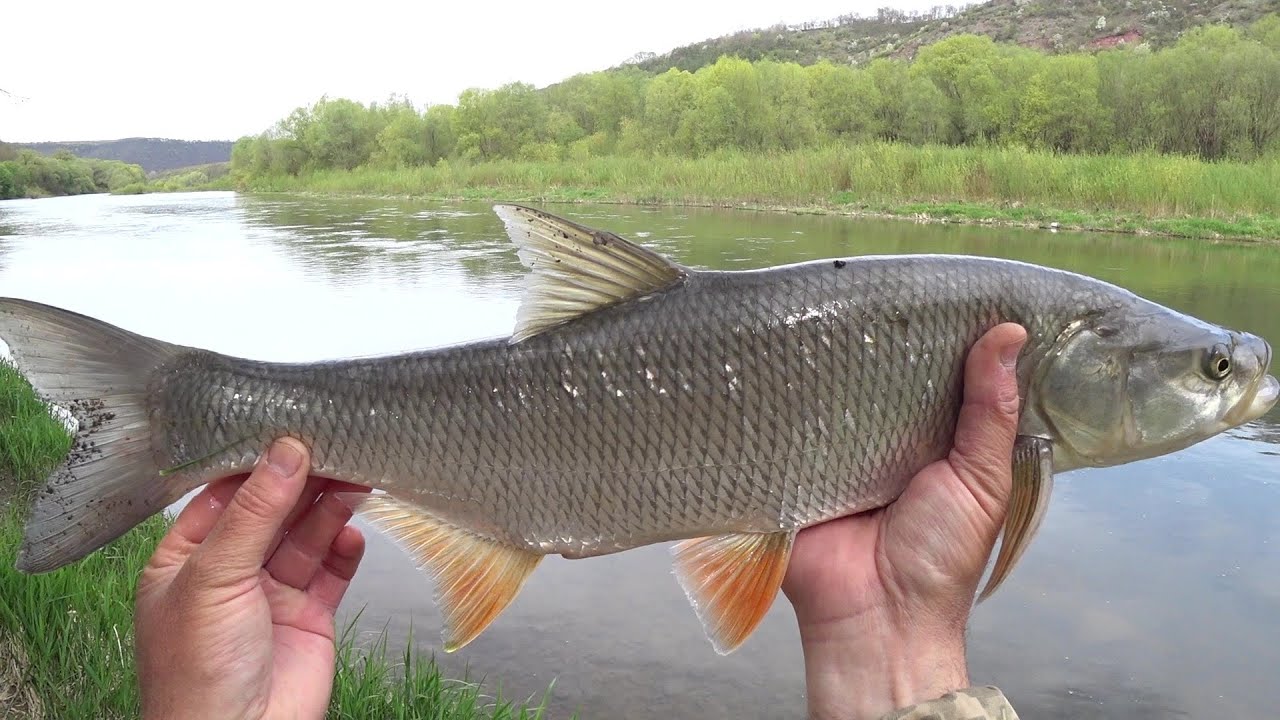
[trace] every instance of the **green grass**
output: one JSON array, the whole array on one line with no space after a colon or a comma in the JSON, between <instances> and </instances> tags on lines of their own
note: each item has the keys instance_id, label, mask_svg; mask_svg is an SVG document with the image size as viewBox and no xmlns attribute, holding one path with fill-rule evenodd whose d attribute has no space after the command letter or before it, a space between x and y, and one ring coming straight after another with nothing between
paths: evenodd
<instances>
[{"instance_id":1,"label":"green grass","mask_svg":"<svg viewBox=\"0 0 1280 720\"><path fill-rule=\"evenodd\" d=\"M25 576L12 568L22 532L20 505L12 505L0 519L0 642L6 641L24 649L27 660L24 682L33 690L47 718L93 717L102 718L131 718L139 715L132 646L132 619L134 586L138 574L168 525L165 517L154 517L103 550L70 567L40 576Z\"/></svg>"},{"instance_id":2,"label":"green grass","mask_svg":"<svg viewBox=\"0 0 1280 720\"><path fill-rule=\"evenodd\" d=\"M35 398L28 384L10 367L0 362L0 491L7 489L8 503L0 498L0 718L137 718L139 699L133 657L132 615L136 580L172 520L164 515L154 516L107 547L70 566L45 574L28 576L13 568L20 542L28 495L69 447L68 435ZM546 703L531 707L489 696L480 683L443 678L433 658L415 655L410 642L399 658L388 656L385 634L366 648L360 645L350 625L342 635L329 717L344 720L429 718L435 720L529 720L541 717Z\"/></svg>"},{"instance_id":3,"label":"green grass","mask_svg":"<svg viewBox=\"0 0 1280 720\"><path fill-rule=\"evenodd\" d=\"M416 656L410 649L414 643L410 640L398 659L389 657L385 633L378 636L368 648L357 648L349 626L340 641L337 673L328 716L336 720L408 720L412 718L429 718L435 720L448 720L456 718L491 718L495 720L537 720L544 715L546 697L537 707L527 707L513 702L485 696L481 682L445 679L432 657Z\"/></svg>"},{"instance_id":4,"label":"green grass","mask_svg":"<svg viewBox=\"0 0 1280 720\"><path fill-rule=\"evenodd\" d=\"M70 449L70 439L62 425L53 420L45 406L37 400L28 383L7 363L0 360L0 506L4 506L6 498L16 495L18 504L24 504L28 493Z\"/></svg>"},{"instance_id":5,"label":"green grass","mask_svg":"<svg viewBox=\"0 0 1280 720\"><path fill-rule=\"evenodd\" d=\"M1071 155L1012 148L920 146L886 143L866 143L780 153L720 153L702 158L609 156L580 161L542 162L501 161L472 164L442 162L435 167L375 168L253 178L240 182L243 189L490 199L733 206L996 224L1047 225L1057 221L1064 229L1114 230L1206 238L1280 239L1280 157L1250 162L1210 162L1170 155Z\"/></svg>"}]
</instances>

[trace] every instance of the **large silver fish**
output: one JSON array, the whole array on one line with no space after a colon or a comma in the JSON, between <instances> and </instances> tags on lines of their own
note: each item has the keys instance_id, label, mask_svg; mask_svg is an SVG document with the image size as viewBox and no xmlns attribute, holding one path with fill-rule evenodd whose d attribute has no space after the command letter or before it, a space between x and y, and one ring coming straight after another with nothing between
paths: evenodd
<instances>
[{"instance_id":1,"label":"large silver fish","mask_svg":"<svg viewBox=\"0 0 1280 720\"><path fill-rule=\"evenodd\" d=\"M677 574L717 649L728 653L751 633L775 597L798 529L891 503L914 473L948 452L958 413L965 354L984 332L1002 321L1020 322L1030 333L1018 364L1024 405L1014 463L1015 483L1001 548L983 596L1001 584L1034 534L1045 509L1054 473L1087 466L1115 465L1176 451L1265 414L1276 402L1279 383L1268 374L1272 350L1261 338L1208 324L1090 277L1017 262L974 257L922 255L836 259L744 272L694 271L606 232L517 205L495 208L530 272L513 336L412 354L311 364L258 363L149 339L71 312L19 300L0 300L0 334L35 387L77 419L74 450L35 499L17 566L27 572L51 571L95 550L204 482L250 469L273 437L294 435L313 449L312 473L383 489L350 499L357 511L395 539L434 577L450 651L469 642L504 609L545 554L582 558L673 540Z\"/></svg>"}]
</instances>

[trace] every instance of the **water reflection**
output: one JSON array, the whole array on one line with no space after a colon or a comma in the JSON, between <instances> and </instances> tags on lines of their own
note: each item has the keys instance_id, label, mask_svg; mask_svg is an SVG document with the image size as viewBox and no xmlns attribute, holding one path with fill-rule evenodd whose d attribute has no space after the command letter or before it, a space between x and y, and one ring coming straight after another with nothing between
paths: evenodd
<instances>
[{"instance_id":1,"label":"water reflection","mask_svg":"<svg viewBox=\"0 0 1280 720\"><path fill-rule=\"evenodd\" d=\"M306 198L208 193L120 198L102 196L0 204L0 225L13 229L0 243L0 292L67 306L166 339L263 359L304 360L399 351L507 333L514 319L523 271L489 203L431 205L407 200ZM1003 591L976 610L970 634L971 677L1004 687L1024 718L1264 717L1275 704L1270 671L1280 665L1280 524L1280 411L1173 456L1111 469L1074 472L1061 478L1043 531ZM554 718L580 708L586 717L640 716L777 718L803 715L803 675L794 621L785 602L776 603L756 635L736 654L721 658L711 650L671 573L667 548L654 546L606 558L544 561L512 607L474 644L440 661L456 675L466 670L501 681L508 694L537 696L554 679ZM1280 252L1258 246L1151 240L1132 236L1034 232L764 213L607 206L556 206L549 209L634 239L693 267L743 269L833 256L906 252L951 252L1008 257L1094 274L1183 310L1280 341ZM363 607L361 629L407 637L411 626L423 650L437 649L439 624L430 585L387 540L374 536L347 605L347 617Z\"/></svg>"},{"instance_id":2,"label":"water reflection","mask_svg":"<svg viewBox=\"0 0 1280 720\"><path fill-rule=\"evenodd\" d=\"M368 277L369 273L392 273L403 276L426 277L441 265L461 268L470 282L483 287L495 280L509 282L521 273L521 267L493 214L484 206L465 209L445 205L425 210L420 203L389 199L355 199L325 200L303 205L287 199L238 196L235 204L248 224L269 230L265 237L301 264L321 268L340 283Z\"/></svg>"}]
</instances>

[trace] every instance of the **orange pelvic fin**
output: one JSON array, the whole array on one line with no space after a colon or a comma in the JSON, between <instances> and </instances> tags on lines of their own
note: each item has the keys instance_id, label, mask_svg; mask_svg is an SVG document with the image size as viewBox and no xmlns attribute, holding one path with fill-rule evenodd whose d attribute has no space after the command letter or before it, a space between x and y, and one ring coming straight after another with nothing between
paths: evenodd
<instances>
[{"instance_id":1,"label":"orange pelvic fin","mask_svg":"<svg viewBox=\"0 0 1280 720\"><path fill-rule=\"evenodd\" d=\"M436 518L417 506L386 495L373 495L362 493L340 493L339 497L359 515L392 538L411 554L419 568L430 574L436 583L436 601L444 617L444 648L447 653L458 650L473 640L510 604L541 559L541 555L479 535Z\"/></svg>"},{"instance_id":2,"label":"orange pelvic fin","mask_svg":"<svg viewBox=\"0 0 1280 720\"><path fill-rule=\"evenodd\" d=\"M700 619L717 652L723 655L732 652L752 633L773 603L787 568L795 536L794 532L742 533L687 540L674 546L676 575Z\"/></svg>"}]
</instances>

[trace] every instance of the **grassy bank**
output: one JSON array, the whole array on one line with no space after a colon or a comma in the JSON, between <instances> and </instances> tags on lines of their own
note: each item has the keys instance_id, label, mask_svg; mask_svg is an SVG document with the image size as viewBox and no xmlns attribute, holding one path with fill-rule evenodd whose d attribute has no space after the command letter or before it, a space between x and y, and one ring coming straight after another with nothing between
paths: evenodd
<instances>
[{"instance_id":1,"label":"grassy bank","mask_svg":"<svg viewBox=\"0 0 1280 720\"><path fill-rule=\"evenodd\" d=\"M171 521L166 515L153 517L106 548L73 565L48 574L27 577L13 568L21 537L26 496L70 445L66 434L35 399L28 385L8 366L0 362L0 487L10 502L0 501L0 718L137 718L139 702L132 652L133 596L137 577ZM342 638L329 718L345 720L381 720L385 718L429 718L441 720L540 718L540 708L530 708L493 698L477 683L444 679L431 658L417 657L411 650L389 655L384 638L365 648L349 630Z\"/></svg>"},{"instance_id":2,"label":"grassy bank","mask_svg":"<svg viewBox=\"0 0 1280 720\"><path fill-rule=\"evenodd\" d=\"M272 176L241 179L242 189L491 199L739 206L961 222L1046 226L1056 222L1063 228L1149 233L1204 238L1280 239L1280 157L1248 163L1212 162L1168 155L1086 156L1003 148L952 147L870 143L770 154L722 153L698 159L673 157L600 157L580 161L460 163L397 169L364 167L351 171L322 171L296 176Z\"/></svg>"}]
</instances>

